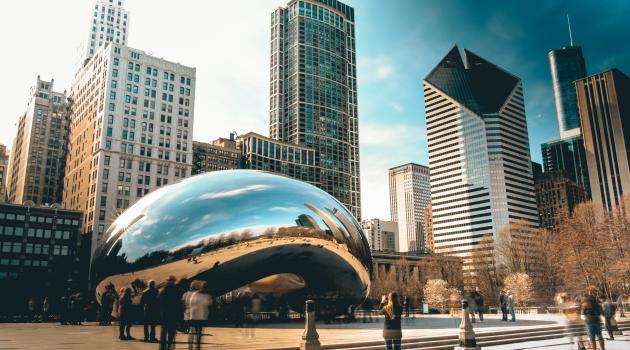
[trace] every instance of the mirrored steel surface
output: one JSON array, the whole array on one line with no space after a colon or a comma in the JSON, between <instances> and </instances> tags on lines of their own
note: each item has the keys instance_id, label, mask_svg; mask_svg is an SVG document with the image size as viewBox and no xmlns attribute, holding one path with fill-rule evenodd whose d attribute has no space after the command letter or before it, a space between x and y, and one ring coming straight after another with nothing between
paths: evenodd
<instances>
[{"instance_id":1,"label":"mirrored steel surface","mask_svg":"<svg viewBox=\"0 0 630 350\"><path fill-rule=\"evenodd\" d=\"M368 294L372 264L368 243L357 221L335 198L312 185L288 178L263 172L246 170L212 172L192 177L150 193L124 212L110 227L104 236L104 243L96 252L92 267L92 281L97 283L96 294L99 301L107 286L117 289L135 284L142 285L153 279L160 285L170 274L179 279L198 279L208 281L211 294L217 296L247 286L259 293L290 296L299 308L305 299L312 298L321 303L335 304L339 310L361 303Z\"/></svg>"}]
</instances>

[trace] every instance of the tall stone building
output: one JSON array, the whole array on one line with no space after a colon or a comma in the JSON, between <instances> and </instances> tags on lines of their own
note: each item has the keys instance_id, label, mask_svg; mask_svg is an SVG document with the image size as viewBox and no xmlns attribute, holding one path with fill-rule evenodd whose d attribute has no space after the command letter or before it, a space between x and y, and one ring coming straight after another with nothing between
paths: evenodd
<instances>
[{"instance_id":1,"label":"tall stone building","mask_svg":"<svg viewBox=\"0 0 630 350\"><path fill-rule=\"evenodd\" d=\"M430 192L429 169L428 167L413 163L409 163L389 169L390 212L391 220L398 223L398 236L396 251L401 252L413 252L425 249L423 230L424 224L424 214L425 210L430 204Z\"/></svg>"},{"instance_id":2,"label":"tall stone building","mask_svg":"<svg viewBox=\"0 0 630 350\"><path fill-rule=\"evenodd\" d=\"M372 251L385 252L392 252L396 251L396 242L398 238L398 223L391 221L384 221L376 218L364 220L361 223L362 228Z\"/></svg>"},{"instance_id":3,"label":"tall stone building","mask_svg":"<svg viewBox=\"0 0 630 350\"><path fill-rule=\"evenodd\" d=\"M125 0L98 0L94 2L90 19L89 35L80 53L80 65L82 65L90 59L98 49L106 43L112 43L122 45L127 45L129 33L129 12L125 10L124 5Z\"/></svg>"},{"instance_id":4,"label":"tall stone building","mask_svg":"<svg viewBox=\"0 0 630 350\"><path fill-rule=\"evenodd\" d=\"M38 75L35 85L31 87L29 100L25 113L18 119L17 132L13 141L6 183L8 202L22 204L27 201L31 201L37 204L49 204L61 202L70 120L70 106L67 100L66 92L60 93L53 90L54 80L48 81L41 80Z\"/></svg>"},{"instance_id":5,"label":"tall stone building","mask_svg":"<svg viewBox=\"0 0 630 350\"><path fill-rule=\"evenodd\" d=\"M6 146L0 143L0 202L6 202L6 182L9 160L9 155L7 152Z\"/></svg>"},{"instance_id":6,"label":"tall stone building","mask_svg":"<svg viewBox=\"0 0 630 350\"><path fill-rule=\"evenodd\" d=\"M223 170L237 169L241 168L241 155L236 146L236 142L233 138L229 139L220 138L210 143L201 142L197 141L193 141L193 151L192 174L194 175L212 171Z\"/></svg>"},{"instance_id":7,"label":"tall stone building","mask_svg":"<svg viewBox=\"0 0 630 350\"><path fill-rule=\"evenodd\" d=\"M522 84L519 78L468 50L464 50L464 61L456 45L438 64L424 80L424 97L428 139L430 170L432 217L435 252L453 254L463 257L466 264L470 264L473 251L488 252L493 248L480 243L486 237L495 237L513 222L523 220L531 226L538 227L538 216L533 183Z\"/></svg>"},{"instance_id":8,"label":"tall stone building","mask_svg":"<svg viewBox=\"0 0 630 350\"><path fill-rule=\"evenodd\" d=\"M563 171L547 171L547 172L536 174L534 180L539 218L541 228L549 229L554 231L558 229L558 221L560 217L570 215L578 204L587 199L587 194L583 187L578 184L574 181Z\"/></svg>"},{"instance_id":9,"label":"tall stone building","mask_svg":"<svg viewBox=\"0 0 630 350\"><path fill-rule=\"evenodd\" d=\"M194 113L196 69L156 57L139 50L107 42L94 55L91 60L78 71L72 84L72 120L63 199L63 207L84 211L82 230L86 234L92 234L92 253L100 245L103 234L118 215L136 201L151 191L191 175L192 161L192 140Z\"/></svg>"},{"instance_id":10,"label":"tall stone building","mask_svg":"<svg viewBox=\"0 0 630 350\"><path fill-rule=\"evenodd\" d=\"M423 226L424 233L424 237L425 247L428 252L434 252L435 248L434 240L433 217L432 208L430 204L425 210L424 215L424 228Z\"/></svg>"},{"instance_id":11,"label":"tall stone building","mask_svg":"<svg viewBox=\"0 0 630 350\"><path fill-rule=\"evenodd\" d=\"M584 78L575 82L576 86L582 133L586 155L593 203L609 210L620 203L623 195L630 193L630 78L616 68Z\"/></svg>"},{"instance_id":12,"label":"tall stone building","mask_svg":"<svg viewBox=\"0 0 630 350\"><path fill-rule=\"evenodd\" d=\"M270 123L270 135L272 139L312 148L318 153L322 189L334 196L360 220L360 188L358 123L354 9L336 0L290 0L287 5L274 11L271 16Z\"/></svg>"}]
</instances>

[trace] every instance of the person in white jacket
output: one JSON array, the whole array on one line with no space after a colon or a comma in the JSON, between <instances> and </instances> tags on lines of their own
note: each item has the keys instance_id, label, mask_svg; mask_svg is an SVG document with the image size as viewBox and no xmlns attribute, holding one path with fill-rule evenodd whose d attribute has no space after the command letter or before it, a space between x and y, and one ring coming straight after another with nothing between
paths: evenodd
<instances>
[{"instance_id":1,"label":"person in white jacket","mask_svg":"<svg viewBox=\"0 0 630 350\"><path fill-rule=\"evenodd\" d=\"M184 306L184 320L188 323L189 329L189 350L197 350L201 349L201 341L203 333L203 328L207 323L209 316L209 308L212 303L212 298L207 292L207 282L203 281L193 281L190 285L190 290L183 294L182 299Z\"/></svg>"}]
</instances>

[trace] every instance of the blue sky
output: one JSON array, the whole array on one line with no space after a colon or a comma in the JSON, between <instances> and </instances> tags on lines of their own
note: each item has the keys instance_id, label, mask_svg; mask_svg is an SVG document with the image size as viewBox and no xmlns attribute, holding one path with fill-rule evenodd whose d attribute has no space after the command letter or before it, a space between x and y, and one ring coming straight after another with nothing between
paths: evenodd
<instances>
[{"instance_id":1,"label":"blue sky","mask_svg":"<svg viewBox=\"0 0 630 350\"><path fill-rule=\"evenodd\" d=\"M565 13L571 13L575 42L584 49L588 71L593 73L615 66L630 75L630 23L627 18L630 13L630 1L504 1L348 0L356 15L363 217L389 219L388 168L407 162L428 164L421 81L455 43L472 51L522 78L524 85L532 158L540 161L540 144L558 135L547 55L548 51L569 44ZM231 131L268 133L269 55L269 21L272 10L285 4L285 0L214 1L195 0L126 0L126 6L131 13L129 46L197 68L194 139L204 141L227 136ZM0 66L5 67L0 93L3 110L0 143L11 145L17 119L26 107L29 89L39 73L43 79L55 78L55 90L70 90L78 44L87 38L92 0L22 0L11 3L11 15L0 21L4 49L0 59Z\"/></svg>"}]
</instances>

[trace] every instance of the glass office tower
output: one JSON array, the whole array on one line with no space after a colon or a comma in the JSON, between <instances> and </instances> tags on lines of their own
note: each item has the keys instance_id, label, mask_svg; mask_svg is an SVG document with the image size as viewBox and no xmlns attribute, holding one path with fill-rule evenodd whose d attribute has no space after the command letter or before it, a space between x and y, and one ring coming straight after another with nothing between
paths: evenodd
<instances>
[{"instance_id":1,"label":"glass office tower","mask_svg":"<svg viewBox=\"0 0 630 350\"><path fill-rule=\"evenodd\" d=\"M586 76L586 68L581 47L571 46L549 52L550 65L558 120L561 138L577 134L579 134L580 120L578 112L575 86L573 82Z\"/></svg>"},{"instance_id":2,"label":"glass office tower","mask_svg":"<svg viewBox=\"0 0 630 350\"><path fill-rule=\"evenodd\" d=\"M319 153L321 172L321 188L335 197L351 211L356 218L360 220L360 191L358 125L354 14L353 8L335 0L292 0L284 7L279 8L271 14L270 110L270 138L313 148Z\"/></svg>"},{"instance_id":3,"label":"glass office tower","mask_svg":"<svg viewBox=\"0 0 630 350\"><path fill-rule=\"evenodd\" d=\"M564 172L568 178L572 180L584 190L586 194L586 198L590 199L590 186L588 170L584 145L584 141L582 135L574 136L556 140L541 144L541 148L543 160L544 172Z\"/></svg>"}]
</instances>

